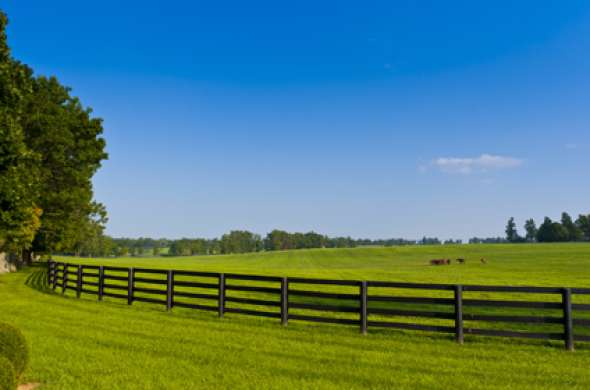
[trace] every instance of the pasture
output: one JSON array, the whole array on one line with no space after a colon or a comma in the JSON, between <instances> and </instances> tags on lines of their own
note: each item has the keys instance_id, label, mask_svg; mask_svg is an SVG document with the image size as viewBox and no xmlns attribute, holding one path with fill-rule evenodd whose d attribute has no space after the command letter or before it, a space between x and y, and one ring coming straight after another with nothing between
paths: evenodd
<instances>
[{"instance_id":1,"label":"pasture","mask_svg":"<svg viewBox=\"0 0 590 390\"><path fill-rule=\"evenodd\" d=\"M277 276L295 276L340 279L362 279L441 283L536 285L543 286L590 286L590 273L587 268L590 263L590 244L578 243L558 244L530 244L456 245L434 246L375 247L344 249L317 249L276 252L263 252L234 255L180 257L154 257L90 259L65 257L55 259L85 264L207 271L263 274ZM453 260L451 266L433 267L429 265L429 259L446 258ZM456 263L456 258L464 258L467 262L462 265ZM486 264L481 263L480 258L486 259Z\"/></svg>"},{"instance_id":2,"label":"pasture","mask_svg":"<svg viewBox=\"0 0 590 390\"><path fill-rule=\"evenodd\" d=\"M567 353L559 343L466 336L465 345L456 345L452 336L389 330L371 330L365 337L349 327L292 322L282 328L276 321L231 315L220 319L213 313L176 308L169 314L163 307L139 303L130 306L120 301L96 302L96 296L83 295L78 301L71 292L65 296L47 291L44 267L34 267L20 272L0 277L0 317L21 327L31 342L32 362L25 379L30 382L41 382L47 388L194 388L198 387L331 388L445 388L453 386L464 388L589 388L587 368L590 363L590 344L577 345L577 352ZM180 258L60 259L76 263L308 277L445 283L590 287L590 244L553 244L549 245L483 245L309 250L220 256ZM438 266L427 265L432 258L465 258L467 263Z\"/></svg>"}]
</instances>

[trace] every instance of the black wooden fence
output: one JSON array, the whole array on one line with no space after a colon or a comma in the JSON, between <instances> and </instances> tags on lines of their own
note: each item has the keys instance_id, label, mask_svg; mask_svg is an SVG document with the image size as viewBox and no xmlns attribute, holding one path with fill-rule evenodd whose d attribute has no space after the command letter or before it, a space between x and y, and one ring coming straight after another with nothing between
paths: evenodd
<instances>
[{"instance_id":1,"label":"black wooden fence","mask_svg":"<svg viewBox=\"0 0 590 390\"><path fill-rule=\"evenodd\" d=\"M177 307L214 311L221 317L226 313L232 313L277 318L284 326L291 320L297 320L358 326L364 335L370 327L453 333L458 343L463 343L465 334L490 336L515 337L563 341L567 350L574 350L574 341L590 343L590 299L584 299L584 303L575 303L573 297L590 298L590 288L527 287L435 284L371 281L334 280L237 274L68 264L62 262L48 261L48 284L54 290L59 287L62 293L72 289L78 298L84 293L97 295L99 301L106 297L125 299L130 306L134 301L165 305L167 310ZM507 293L522 295L534 294L553 297L550 301L490 299L484 295L490 293ZM429 297L404 294L382 294L389 289L416 292L434 291L449 297ZM445 320L452 325L430 324L400 321L409 318ZM542 326L553 323L553 331L530 331L530 326ZM492 328L464 326L466 322L475 324L494 323ZM515 314L498 313L499 308L522 310ZM505 329L507 324L522 324L526 329ZM477 299L464 298L464 293L480 293ZM474 313L466 313L464 308L475 308ZM234 296L231 292L244 293L248 296ZM340 290L345 287L354 291L345 293ZM574 313L580 313L582 318L574 318ZM251 297L258 294L263 299ZM313 314L301 314L302 310ZM321 303L327 300L332 304ZM303 285L308 289L299 289Z\"/></svg>"}]
</instances>

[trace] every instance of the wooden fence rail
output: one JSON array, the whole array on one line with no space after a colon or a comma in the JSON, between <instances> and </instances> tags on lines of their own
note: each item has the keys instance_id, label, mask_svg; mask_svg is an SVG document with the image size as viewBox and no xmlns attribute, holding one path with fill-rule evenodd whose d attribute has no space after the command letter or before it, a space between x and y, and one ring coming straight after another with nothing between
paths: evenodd
<instances>
[{"instance_id":1,"label":"wooden fence rail","mask_svg":"<svg viewBox=\"0 0 590 390\"><path fill-rule=\"evenodd\" d=\"M61 262L48 261L48 285L55 291L59 286L63 295L68 290L74 290L78 299L82 293L97 295L99 301L106 297L125 299L130 306L134 301L164 305L167 310L178 307L218 312L219 317L232 313L280 319L282 325L287 325L290 320L340 324L358 326L361 333L366 334L369 328L389 328L454 334L457 343L463 343L465 334L474 335L559 340L563 341L566 349L574 351L574 342L590 342L590 313L584 318L574 318L574 313L590 312L590 303L573 303L573 296L590 296L590 288L574 288L462 285L296 278L236 274L70 264ZM551 301L504 300L481 298L464 298L464 293L490 293L541 294L560 297ZM509 323L559 326L559 331L538 331L489 328L466 326L466 323ZM382 292L389 289L416 291L438 291L453 295L450 297L426 297ZM448 321L450 325L416 323L399 321L408 317ZM516 315L496 314L499 308L534 310L534 315ZM352 293L335 291L333 286L357 290ZM465 309L488 310L484 313L465 313ZM233 296L233 292L250 294L245 296ZM313 314L299 314L302 310ZM548 316L546 310L554 311Z\"/></svg>"}]
</instances>

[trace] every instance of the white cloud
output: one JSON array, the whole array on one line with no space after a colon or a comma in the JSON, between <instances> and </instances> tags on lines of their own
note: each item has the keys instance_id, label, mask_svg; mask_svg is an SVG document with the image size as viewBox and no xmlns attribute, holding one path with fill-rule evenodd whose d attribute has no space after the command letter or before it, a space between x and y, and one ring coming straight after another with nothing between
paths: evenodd
<instances>
[{"instance_id":1,"label":"white cloud","mask_svg":"<svg viewBox=\"0 0 590 390\"><path fill-rule=\"evenodd\" d=\"M524 160L512 157L486 154L483 154L478 157L472 158L442 157L434 160L432 164L445 173L462 174L468 174L482 172L488 172L493 170L497 170L515 168L521 166Z\"/></svg>"}]
</instances>

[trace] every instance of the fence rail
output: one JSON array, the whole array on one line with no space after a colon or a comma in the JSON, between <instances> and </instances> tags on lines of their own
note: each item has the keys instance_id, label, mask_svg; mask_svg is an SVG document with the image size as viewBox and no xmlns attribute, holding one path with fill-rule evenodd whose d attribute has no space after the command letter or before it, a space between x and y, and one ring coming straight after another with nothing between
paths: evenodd
<instances>
[{"instance_id":1,"label":"fence rail","mask_svg":"<svg viewBox=\"0 0 590 390\"><path fill-rule=\"evenodd\" d=\"M281 319L283 326L291 320L350 325L358 326L364 335L371 328L389 328L454 334L457 343L463 343L465 334L487 336L528 338L563 341L567 350L574 351L574 342L590 342L590 304L572 302L574 297L583 296L590 298L590 288L572 288L436 284L372 281L363 281L278 277L239 274L82 265L48 261L48 284L54 291L59 287L62 293L72 289L79 299L82 293L96 295L99 301L106 297L128 300L128 304L143 302L163 305L168 310L178 307L218 312L219 317L231 313ZM495 293L540 294L559 297L553 301L501 300L483 297L464 299L464 293ZM558 330L542 331L515 329L481 328L480 323L560 326ZM452 297L428 297L386 292L390 289L428 292L437 291L452 295ZM452 322L446 325L406 322L414 318ZM527 309L534 313L498 314L497 309ZM334 291L334 287L345 289L357 289L355 293ZM465 313L464 308L488 311L484 313ZM249 296L232 296L230 292L249 293ZM586 318L574 318L574 312L586 314ZM318 291L323 288L330 291Z\"/></svg>"}]
</instances>

